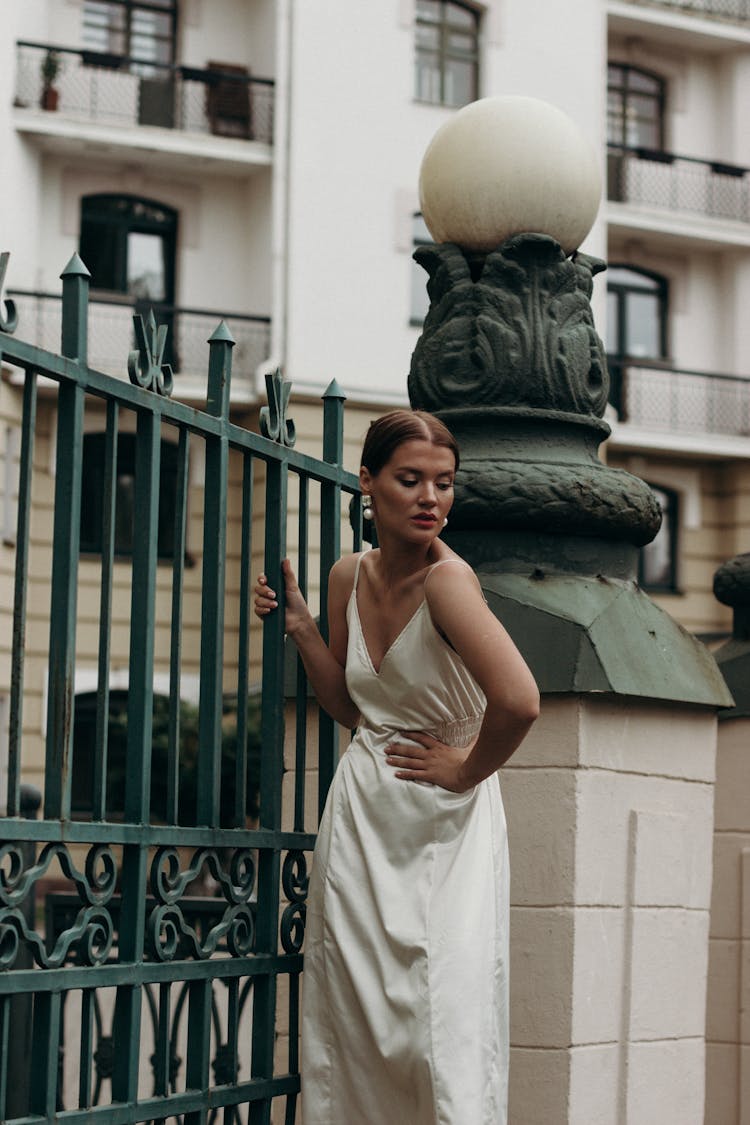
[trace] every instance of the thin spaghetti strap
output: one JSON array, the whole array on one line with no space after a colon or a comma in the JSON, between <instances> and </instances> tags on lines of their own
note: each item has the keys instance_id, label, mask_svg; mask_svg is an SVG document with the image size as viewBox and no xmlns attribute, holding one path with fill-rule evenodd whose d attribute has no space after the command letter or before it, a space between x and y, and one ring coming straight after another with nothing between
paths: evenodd
<instances>
[{"instance_id":1,"label":"thin spaghetti strap","mask_svg":"<svg viewBox=\"0 0 750 1125\"><path fill-rule=\"evenodd\" d=\"M446 558L434 563L429 569L425 578L424 584L425 586L430 576L437 567L447 563L453 563L458 564L472 571L471 565L459 558Z\"/></svg>"},{"instance_id":2,"label":"thin spaghetti strap","mask_svg":"<svg viewBox=\"0 0 750 1125\"><path fill-rule=\"evenodd\" d=\"M356 591L357 587L360 568L360 566L364 553L365 552L361 552L357 558L353 583L352 592Z\"/></svg>"}]
</instances>

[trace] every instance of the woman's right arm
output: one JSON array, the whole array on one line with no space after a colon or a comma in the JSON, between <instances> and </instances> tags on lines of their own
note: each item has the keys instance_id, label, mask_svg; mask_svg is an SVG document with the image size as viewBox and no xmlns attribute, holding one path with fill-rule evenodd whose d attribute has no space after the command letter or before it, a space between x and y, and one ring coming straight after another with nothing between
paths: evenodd
<instances>
[{"instance_id":1,"label":"woman's right arm","mask_svg":"<svg viewBox=\"0 0 750 1125\"><path fill-rule=\"evenodd\" d=\"M353 582L356 560L346 556L335 564L330 573L328 590L329 646L324 641L302 595L288 559L282 562L282 575L285 585L285 628L288 636L293 638L301 657L311 686L321 706L334 720L351 729L359 722L359 711L349 695L345 680L345 671L347 640L346 606ZM262 619L278 607L274 590L269 587L266 575L260 575L255 590L255 614Z\"/></svg>"}]
</instances>

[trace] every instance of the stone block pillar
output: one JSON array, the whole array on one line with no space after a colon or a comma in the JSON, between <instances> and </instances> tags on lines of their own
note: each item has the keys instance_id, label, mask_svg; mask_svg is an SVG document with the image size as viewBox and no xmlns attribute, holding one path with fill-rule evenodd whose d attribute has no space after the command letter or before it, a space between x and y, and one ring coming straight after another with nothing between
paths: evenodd
<instances>
[{"instance_id":1,"label":"stone block pillar","mask_svg":"<svg viewBox=\"0 0 750 1125\"><path fill-rule=\"evenodd\" d=\"M704 1083L704 1015L711 866L715 717L710 710L597 694L545 696L540 721L501 775L511 848L511 1065L509 1122L516 1125L703 1125Z\"/></svg>"},{"instance_id":2,"label":"stone block pillar","mask_svg":"<svg viewBox=\"0 0 750 1125\"><path fill-rule=\"evenodd\" d=\"M718 599L734 608L733 636L715 655L734 697L734 707L721 712L718 735L713 848L713 889L711 905L706 1033L706 1125L750 1125L750 664L750 553L731 560L717 571L714 587Z\"/></svg>"}]
</instances>

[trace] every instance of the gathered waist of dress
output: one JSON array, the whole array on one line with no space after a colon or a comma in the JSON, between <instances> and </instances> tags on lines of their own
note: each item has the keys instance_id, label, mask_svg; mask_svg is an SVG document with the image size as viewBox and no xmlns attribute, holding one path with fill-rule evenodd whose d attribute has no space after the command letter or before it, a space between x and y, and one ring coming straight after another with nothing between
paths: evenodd
<instances>
[{"instance_id":1,"label":"gathered waist of dress","mask_svg":"<svg viewBox=\"0 0 750 1125\"><path fill-rule=\"evenodd\" d=\"M484 715L478 715L422 726L421 730L447 745L461 747L468 745L480 730ZM402 726L372 724L363 715L356 735L363 735L362 741L383 745L400 735L406 735L407 729L418 729Z\"/></svg>"}]
</instances>

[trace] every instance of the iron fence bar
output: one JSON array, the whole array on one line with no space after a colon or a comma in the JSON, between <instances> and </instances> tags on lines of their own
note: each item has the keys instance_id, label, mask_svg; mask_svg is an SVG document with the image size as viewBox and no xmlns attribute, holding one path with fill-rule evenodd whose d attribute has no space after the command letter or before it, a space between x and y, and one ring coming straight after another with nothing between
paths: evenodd
<instances>
[{"instance_id":1,"label":"iron fence bar","mask_svg":"<svg viewBox=\"0 0 750 1125\"><path fill-rule=\"evenodd\" d=\"M48 694L44 805L44 819L69 819L72 769L72 730L79 549L84 392L78 383L62 383L59 388L57 410L56 465L50 610Z\"/></svg>"},{"instance_id":2,"label":"iron fence bar","mask_svg":"<svg viewBox=\"0 0 750 1125\"><path fill-rule=\"evenodd\" d=\"M34 1000L34 1008L31 1059L30 1112L51 1119L57 1110L59 1046L60 1042L60 1022L62 998L62 992L36 993Z\"/></svg>"},{"instance_id":3,"label":"iron fence bar","mask_svg":"<svg viewBox=\"0 0 750 1125\"><path fill-rule=\"evenodd\" d=\"M281 562L286 553L286 518L288 495L288 471L286 461L280 457L267 465L265 497L265 571L273 583L278 596L279 610L264 621L261 739L264 749L260 777L260 813L262 826L275 832L281 829L281 794L284 742L284 716L283 711L285 594L281 573ZM257 979L254 987L251 1074L255 1078L272 1075L276 1012L276 976L269 974ZM280 853L274 848L260 850L258 874L258 907L256 937L256 951L269 954L275 952L278 945ZM271 1099L266 1099L251 1108L248 1125L270 1125ZM288 451L277 444L278 455Z\"/></svg>"},{"instance_id":4,"label":"iron fence bar","mask_svg":"<svg viewBox=\"0 0 750 1125\"><path fill-rule=\"evenodd\" d=\"M321 484L320 569L320 630L327 644L329 636L328 621L328 576L333 565L341 554L341 488L335 480ZM323 460L330 464L341 466L343 462L343 405L346 397L334 379L326 389L323 398ZM322 814L336 764L336 723L324 710L319 709L319 770L318 815Z\"/></svg>"},{"instance_id":5,"label":"iron fence bar","mask_svg":"<svg viewBox=\"0 0 750 1125\"><path fill-rule=\"evenodd\" d=\"M107 402L103 476L102 509L102 550L98 658L98 680L96 710L96 723L92 815L94 820L103 820L106 816L106 793L110 691L109 678L111 647L111 619L115 540L115 518L119 409L117 403L111 400Z\"/></svg>"},{"instance_id":6,"label":"iron fence bar","mask_svg":"<svg viewBox=\"0 0 750 1125\"><path fill-rule=\"evenodd\" d=\"M91 1104L92 1070L94 1047L94 1015L95 989L87 989L82 991L81 1004L81 1033L79 1049L79 1089L78 1100L79 1108L89 1108Z\"/></svg>"},{"instance_id":7,"label":"iron fence bar","mask_svg":"<svg viewBox=\"0 0 750 1125\"><path fill-rule=\"evenodd\" d=\"M305 799L305 785L307 726L307 706L308 702L307 679L302 659L297 652L296 659L295 770L294 816L294 831L304 831ZM298 580L303 596L307 599L308 592L309 508L309 482L307 477L299 475L298 546Z\"/></svg>"},{"instance_id":8,"label":"iron fence bar","mask_svg":"<svg viewBox=\"0 0 750 1125\"><path fill-rule=\"evenodd\" d=\"M127 769L125 785L125 818L137 824L149 823L153 702L154 624L158 530L158 485L160 466L160 428L157 414L142 411L137 418L135 476L135 508L139 517L134 524L133 547L127 740ZM113 1027L115 1048L112 1081L112 1094L115 1101L129 1102L137 1100L142 993L138 984L118 986ZM120 918L119 953L121 962L136 962L142 958L144 946L147 854L142 842L137 841L122 848L122 906Z\"/></svg>"},{"instance_id":9,"label":"iron fence bar","mask_svg":"<svg viewBox=\"0 0 750 1125\"><path fill-rule=\"evenodd\" d=\"M162 982L159 986L159 998L156 1028L154 1058L154 1094L166 1096L169 1092L169 1080L171 1047L170 1036L171 984Z\"/></svg>"},{"instance_id":10,"label":"iron fence bar","mask_svg":"<svg viewBox=\"0 0 750 1125\"><path fill-rule=\"evenodd\" d=\"M181 694L182 622L183 592L186 543L188 488L189 470L189 431L180 428L178 443L175 502L170 640L170 684L167 765L167 787L165 819L172 824L177 823L179 808L180 711Z\"/></svg>"},{"instance_id":11,"label":"iron fence bar","mask_svg":"<svg viewBox=\"0 0 750 1125\"><path fill-rule=\"evenodd\" d=\"M254 465L251 457L244 455L242 463L242 510L241 519L238 663L237 709L237 747L235 761L235 774L234 827L245 827L247 812L247 777L248 717L250 640L250 616Z\"/></svg>"},{"instance_id":12,"label":"iron fence bar","mask_svg":"<svg viewBox=\"0 0 750 1125\"><path fill-rule=\"evenodd\" d=\"M300 1078L296 1075L281 1075L270 1079L252 1079L229 1086L215 1086L203 1091L174 1092L167 1098L154 1097L140 1100L136 1105L97 1105L84 1110L61 1111L53 1116L54 1122L63 1125L95 1125L100 1122L104 1125L134 1125L138 1122L168 1119L179 1119L180 1115L205 1108L210 1112L247 1103L256 1104L261 1099L269 1099L298 1091ZM34 1115L16 1119L12 1125L40 1125L39 1116Z\"/></svg>"},{"instance_id":13,"label":"iron fence bar","mask_svg":"<svg viewBox=\"0 0 750 1125\"><path fill-rule=\"evenodd\" d=\"M22 415L22 430L19 471L15 574L9 720L9 733L7 811L9 818L20 814L21 759L23 712L24 656L25 648L28 563L34 446L35 438L37 395L37 379L35 371L29 370L25 374Z\"/></svg>"},{"instance_id":14,"label":"iron fence bar","mask_svg":"<svg viewBox=\"0 0 750 1125\"><path fill-rule=\"evenodd\" d=\"M315 835L286 831L276 832L264 828L239 830L157 824L153 825L132 823L112 822L107 824L107 841L116 846L142 841L145 847L185 845L191 847L226 847L265 848L277 845L283 850L297 848L308 849L314 845ZM95 843L101 840L101 826L84 821L71 821L63 826L55 821L28 822L22 819L10 820L3 818L3 835L18 841L31 840L42 842Z\"/></svg>"},{"instance_id":15,"label":"iron fence bar","mask_svg":"<svg viewBox=\"0 0 750 1125\"><path fill-rule=\"evenodd\" d=\"M203 1091L209 1088L209 1077L211 1026L211 980L192 981L189 986L189 1021L186 1070L186 1088ZM207 1104L185 1114L184 1125L205 1125L208 1109Z\"/></svg>"},{"instance_id":16,"label":"iron fence bar","mask_svg":"<svg viewBox=\"0 0 750 1125\"><path fill-rule=\"evenodd\" d=\"M9 1115L7 1108L7 1100L10 1054L9 1050L12 996L0 997L0 1120L6 1120Z\"/></svg>"},{"instance_id":17,"label":"iron fence bar","mask_svg":"<svg viewBox=\"0 0 750 1125\"><path fill-rule=\"evenodd\" d=\"M218 827L220 814L221 753L221 726L223 695L223 633L225 586L228 450L226 438L222 435L206 438L205 461L203 564L201 631L197 823ZM206 409L208 413L224 421L228 418L231 371L231 354L234 342L224 323L213 334L210 341L209 380Z\"/></svg>"}]
</instances>

